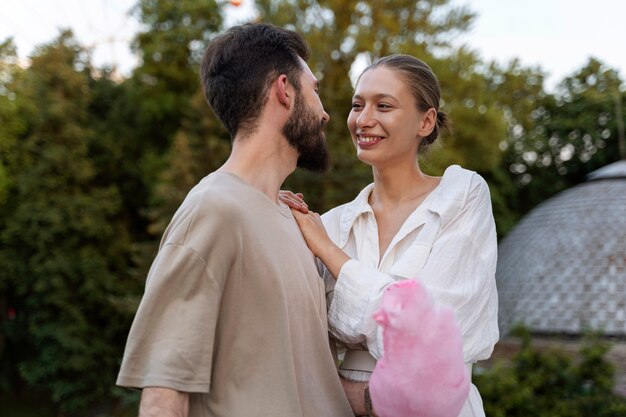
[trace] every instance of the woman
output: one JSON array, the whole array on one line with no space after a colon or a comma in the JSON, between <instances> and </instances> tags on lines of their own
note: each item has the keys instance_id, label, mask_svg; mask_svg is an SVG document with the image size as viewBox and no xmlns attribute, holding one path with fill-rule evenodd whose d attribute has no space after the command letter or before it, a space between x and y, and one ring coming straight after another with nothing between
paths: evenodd
<instances>
[{"instance_id":1,"label":"woman","mask_svg":"<svg viewBox=\"0 0 626 417\"><path fill-rule=\"evenodd\" d=\"M365 394L369 375L383 352L381 331L372 318L385 289L398 280L418 279L426 286L436 302L450 307L454 310L462 332L464 360L470 372L473 363L489 357L498 338L495 274L496 260L496 235L487 183L477 174L457 166L448 167L441 178L422 174L416 155L436 140L439 133L447 128L447 116L439 110L440 92L437 78L426 64L412 56L396 55L382 58L365 69L357 83L347 124L359 159L372 167L374 182L368 186L351 202L331 210L322 217L308 211L300 196L287 192L282 195L283 201L290 205L310 249L325 265L323 275L329 295L329 327L333 335L348 348L340 372L355 414L367 414ZM482 401L476 388L473 384L460 416L465 417L484 416Z\"/></svg>"}]
</instances>

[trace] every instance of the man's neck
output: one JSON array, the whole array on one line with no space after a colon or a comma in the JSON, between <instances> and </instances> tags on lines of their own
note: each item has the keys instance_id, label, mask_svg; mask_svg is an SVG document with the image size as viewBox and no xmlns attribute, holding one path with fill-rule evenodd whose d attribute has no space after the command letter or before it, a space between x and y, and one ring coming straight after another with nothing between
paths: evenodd
<instances>
[{"instance_id":1,"label":"man's neck","mask_svg":"<svg viewBox=\"0 0 626 417\"><path fill-rule=\"evenodd\" d=\"M261 133L242 139L234 139L231 154L228 159L217 171L228 172L236 175L244 181L261 191L278 204L278 193L283 182L296 168L298 155L296 150L288 144L284 138L266 136Z\"/></svg>"}]
</instances>

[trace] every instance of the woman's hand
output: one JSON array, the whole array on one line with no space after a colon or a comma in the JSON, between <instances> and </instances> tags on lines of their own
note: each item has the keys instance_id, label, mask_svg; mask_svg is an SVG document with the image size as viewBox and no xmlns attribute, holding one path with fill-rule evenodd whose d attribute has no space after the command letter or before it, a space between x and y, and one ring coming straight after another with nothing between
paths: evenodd
<instances>
[{"instance_id":1,"label":"woman's hand","mask_svg":"<svg viewBox=\"0 0 626 417\"><path fill-rule=\"evenodd\" d=\"M365 389L369 386L368 382L362 382L350 381L340 377L340 380L345 394L353 411L356 416L365 416L369 415L377 417L373 409L371 410L371 414L368 413L365 402Z\"/></svg>"},{"instance_id":2,"label":"woman's hand","mask_svg":"<svg viewBox=\"0 0 626 417\"><path fill-rule=\"evenodd\" d=\"M294 193L288 190L279 190L279 200L281 201L291 208L299 211L303 213L308 213L308 207L306 203L303 199L303 193Z\"/></svg>"},{"instance_id":3,"label":"woman's hand","mask_svg":"<svg viewBox=\"0 0 626 417\"><path fill-rule=\"evenodd\" d=\"M344 263L351 258L332 242L325 229L322 221L320 215L307 209L307 213L304 213L297 209L292 209L292 213L302 233L306 243L312 253L322 261L333 276L337 278L340 270Z\"/></svg>"},{"instance_id":4,"label":"woman's hand","mask_svg":"<svg viewBox=\"0 0 626 417\"><path fill-rule=\"evenodd\" d=\"M318 213L311 211L303 212L297 208L292 208L292 212L308 246L315 256L320 257L326 247L333 244L328 235L325 229L320 216Z\"/></svg>"}]
</instances>

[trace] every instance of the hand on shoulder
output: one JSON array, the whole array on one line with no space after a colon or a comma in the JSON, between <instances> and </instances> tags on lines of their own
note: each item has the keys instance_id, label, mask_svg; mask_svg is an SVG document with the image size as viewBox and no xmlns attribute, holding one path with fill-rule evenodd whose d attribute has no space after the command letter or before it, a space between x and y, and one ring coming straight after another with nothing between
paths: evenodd
<instances>
[{"instance_id":1,"label":"hand on shoulder","mask_svg":"<svg viewBox=\"0 0 626 417\"><path fill-rule=\"evenodd\" d=\"M299 211L303 213L308 213L308 206L303 199L303 193L294 193L288 190L279 190L279 200L288 206L292 209Z\"/></svg>"}]
</instances>

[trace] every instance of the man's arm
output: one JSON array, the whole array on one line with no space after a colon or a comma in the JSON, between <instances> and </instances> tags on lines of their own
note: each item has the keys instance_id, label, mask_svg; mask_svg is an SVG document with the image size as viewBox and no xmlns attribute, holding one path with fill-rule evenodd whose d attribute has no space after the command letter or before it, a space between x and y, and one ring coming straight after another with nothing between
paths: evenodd
<instances>
[{"instance_id":1,"label":"man's arm","mask_svg":"<svg viewBox=\"0 0 626 417\"><path fill-rule=\"evenodd\" d=\"M181 392L168 388L148 387L143 389L141 399L139 410L139 417L187 417L189 409L189 393Z\"/></svg>"}]
</instances>

